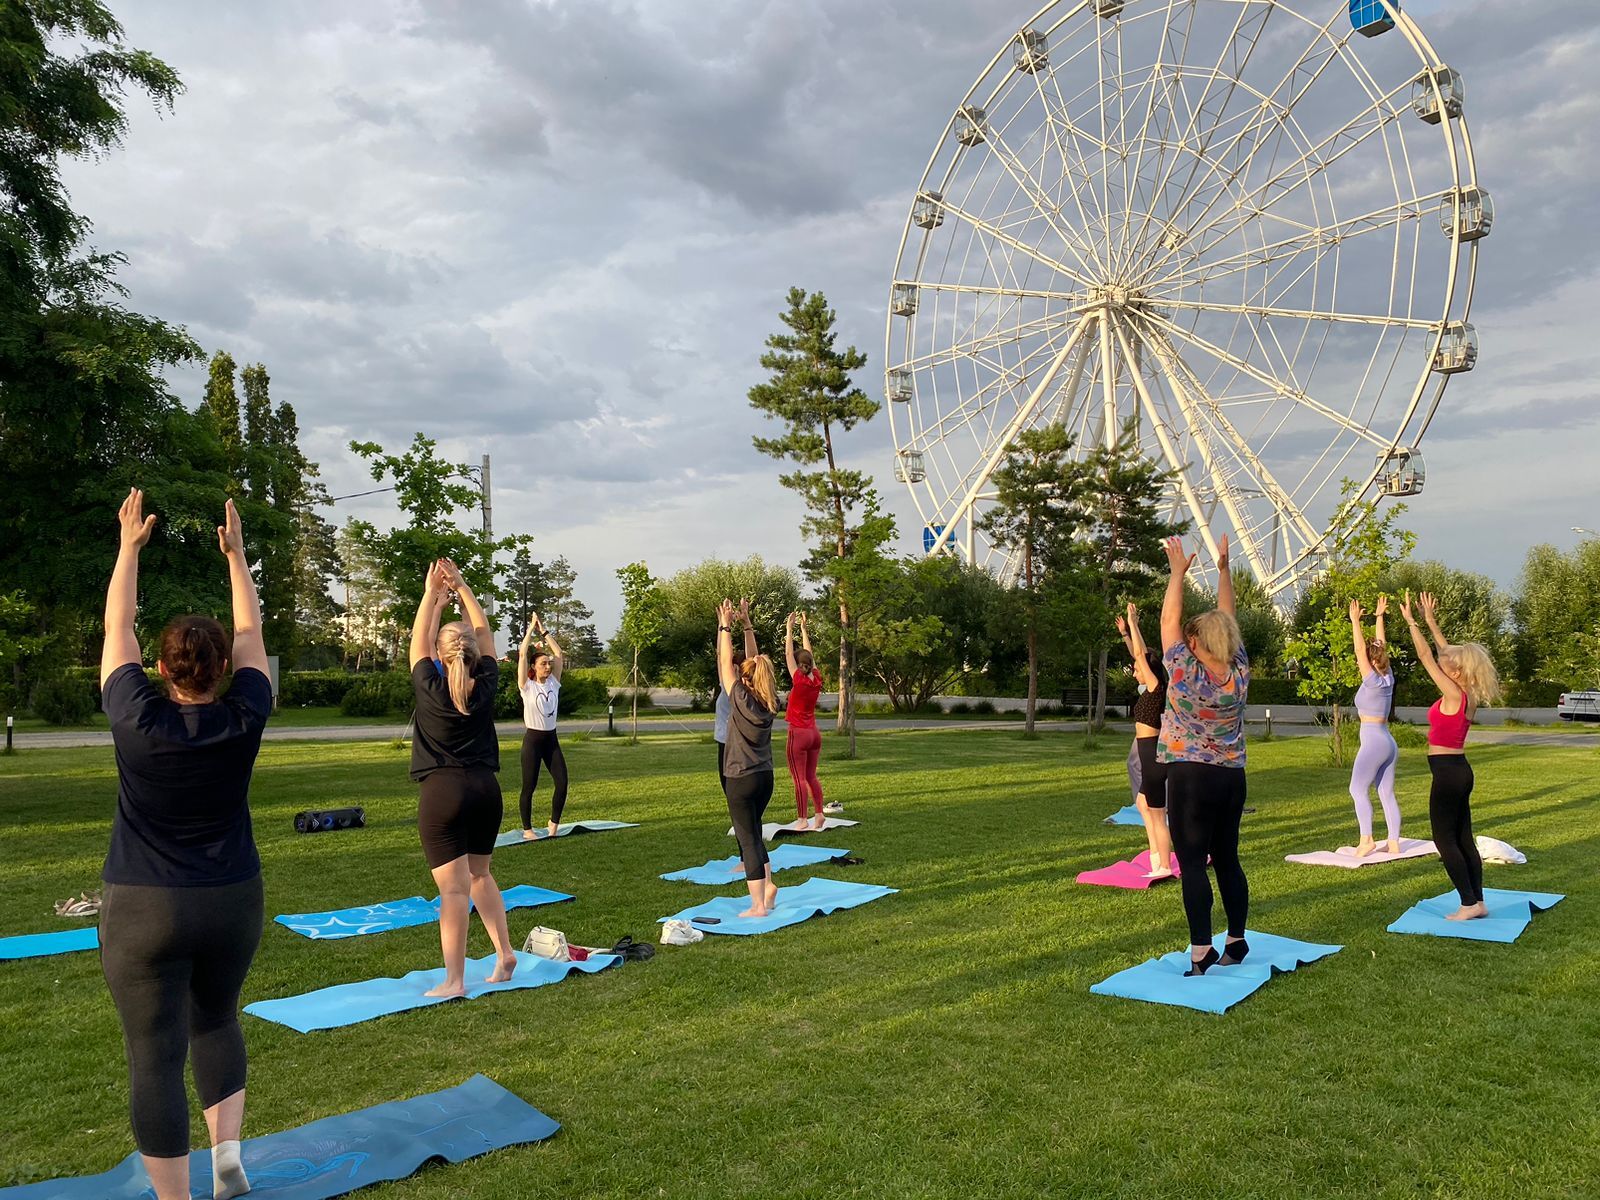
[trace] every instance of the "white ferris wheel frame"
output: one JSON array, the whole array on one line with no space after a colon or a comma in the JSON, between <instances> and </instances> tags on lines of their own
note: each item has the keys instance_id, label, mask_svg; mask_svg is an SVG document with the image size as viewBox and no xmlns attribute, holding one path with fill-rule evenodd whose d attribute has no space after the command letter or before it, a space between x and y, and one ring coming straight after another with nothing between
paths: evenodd
<instances>
[{"instance_id":1,"label":"white ferris wheel frame","mask_svg":"<svg viewBox=\"0 0 1600 1200\"><path fill-rule=\"evenodd\" d=\"M1387 130L1413 115L1407 92L1426 74L1442 112L1439 72L1447 69L1415 21L1390 0L1381 2L1417 60L1417 72L1386 89L1355 56L1344 0L1051 0L991 60L948 120L924 171L917 198L1014 258L989 259L979 282L930 275L933 230L919 224L914 203L900 242L885 338L885 376L897 464L988 421L980 455L948 473L906 480L936 554L950 548L984 562L977 525L981 506L994 498L991 477L1016 435L1053 409L1086 446L1112 443L1129 414L1144 422L1175 481L1172 501L1213 563L1219 551L1213 525L1232 536L1235 560L1247 565L1271 595L1286 600L1321 561L1335 514L1314 521L1293 494L1324 498L1355 450L1371 451L1373 466L1355 474L1353 503L1371 495L1385 469L1384 456L1418 446L1438 409L1451 375L1434 369L1448 331L1468 322L1475 285L1477 240L1462 237L1461 199L1478 188L1470 130L1459 111L1438 122L1448 174L1431 190L1418 185L1403 132L1397 164ZM1087 19L1094 28L1065 64L1093 50L1102 136L1073 120L1052 66L1030 73L1066 190L1054 197L1001 125L987 128L978 145L958 145L957 126L972 111L991 110L1024 71L1004 64L1031 30L1053 48L1058 31ZM1161 267L1193 243L1194 276L1181 266L1144 293L1121 288L1146 244L1160 196L1113 231L1115 174L1131 204L1152 148L1161 192L1181 166L1189 171L1178 210L1216 184L1202 211L1152 262ZM1327 271L1334 296L1345 241L1390 229L1395 230L1388 313L1273 306L1273 298ZM1376 407L1389 394L1384 429L1319 399L1296 380L1296 368L1314 325L1323 329L1307 373L1313 373L1335 328L1382 327L1356 393L1363 397L1378 372ZM1281 483L1227 410L1282 403L1286 414L1313 415L1338 431L1298 487ZM918 354L916 313L896 315L893 299L908 283L919 296L947 292L976 303L1043 302L1053 307L1042 317L981 331ZM1380 134L1397 199L1355 216L1338 216L1330 193L1324 220L1315 187L1336 161L1366 145ZM1431 217L1455 203L1439 318L1415 316L1417 242L1407 285L1401 225ZM1137 142L1109 143L1107 104L1130 111L1122 53L1123 22L1131 17L1162 21L1160 55L1131 99L1146 106ZM926 422L918 405L896 405L892 378L961 359L980 364L993 378ZM1295 121L1295 105L1337 61L1365 91L1362 109L1328 135L1312 136ZM1312 30L1309 44L1265 92L1240 77L1273 13L1284 12ZM1034 212L987 213L950 190L970 154L990 156ZM1317 217L1281 239L1232 250L1227 243L1289 194L1304 187ZM1221 58L1209 68L1183 62L1196 11L1238 10ZM1210 340L1178 315L1225 317L1250 330L1250 353ZM1205 121L1224 112L1239 89L1258 103L1261 116L1223 133ZM1255 291L1235 303L1193 298L1182 290L1236 277ZM1418 373L1408 392L1389 392L1412 331L1422 338ZM1276 121L1268 178L1241 194L1229 185L1246 178ZM1207 383L1222 370L1261 389L1237 399L1210 394ZM1276 164L1283 130L1291 128L1304 152L1282 169ZM1028 222L1041 223L1065 252L1051 255L1025 235ZM1292 351L1268 319L1301 321L1304 327ZM1035 335L1045 338L1017 363L1004 361L1005 349ZM1038 266L1071 286L1028 287L1028 274ZM1218 166L1243 142L1244 158L1224 180ZM1244 509L1271 506L1271 535ZM1401 332L1392 359L1380 360L1389 330ZM1167 128L1151 130L1163 86ZM997 426L1002 392L1016 400L1015 410ZM1404 315L1394 312L1397 289L1409 288ZM1175 90L1190 114L1181 129ZM1168 47L1181 42L1176 63L1164 61Z\"/></svg>"}]
</instances>

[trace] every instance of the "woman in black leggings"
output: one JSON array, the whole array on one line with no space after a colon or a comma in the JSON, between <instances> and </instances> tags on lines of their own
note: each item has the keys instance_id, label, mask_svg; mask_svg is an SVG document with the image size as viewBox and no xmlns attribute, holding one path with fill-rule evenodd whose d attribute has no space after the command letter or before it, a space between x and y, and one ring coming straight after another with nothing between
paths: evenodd
<instances>
[{"instance_id":1,"label":"woman in black leggings","mask_svg":"<svg viewBox=\"0 0 1600 1200\"><path fill-rule=\"evenodd\" d=\"M548 767L554 788L546 836L557 836L568 790L568 773L557 730L560 686L566 660L557 641L543 626L538 614L532 614L520 647L517 666L519 693L523 703L525 731L521 752L522 781L519 802L523 839L532 840L538 836L532 828L532 796L538 784L541 765ZM536 631L542 638L545 646L533 654L530 667L529 655Z\"/></svg>"},{"instance_id":2,"label":"woman in black leggings","mask_svg":"<svg viewBox=\"0 0 1600 1200\"><path fill-rule=\"evenodd\" d=\"M1235 966L1247 956L1246 922L1250 892L1238 851L1239 829L1246 798L1244 714L1250 671L1236 618L1226 536L1217 548L1218 608L1183 622L1183 579L1194 560L1174 537L1165 544L1171 571L1161 615L1163 662L1168 676L1167 705L1161 721L1158 760L1167 765L1167 799L1169 828L1181 871L1182 896L1190 934L1191 975L1203 975L1212 965ZM1227 939L1221 955L1212 944L1212 890L1207 869L1209 857L1227 918Z\"/></svg>"},{"instance_id":3,"label":"woman in black leggings","mask_svg":"<svg viewBox=\"0 0 1600 1200\"><path fill-rule=\"evenodd\" d=\"M737 611L728 599L718 607L717 667L719 684L729 696L730 712L723 765L725 797L740 849L752 906L739 914L743 917L767 916L775 905L778 889L772 881L762 830L762 819L774 789L774 773L771 744L772 723L777 706L775 673L771 659L758 651L746 599ZM744 662L735 667L732 628L736 615L744 629Z\"/></svg>"},{"instance_id":4,"label":"woman in black leggings","mask_svg":"<svg viewBox=\"0 0 1600 1200\"><path fill-rule=\"evenodd\" d=\"M117 807L102 876L101 963L124 1032L134 1135L158 1200L189 1199L189 1111L184 1075L189 1058L211 1139L215 1198L234 1197L250 1190L238 1149L245 1100L246 1050L238 1019L239 994L260 939L263 919L262 882L248 804L250 776L272 703L257 595L244 553L239 517L230 499L217 537L229 571L234 629L231 644L220 623L206 616L173 619L161 636L158 667L171 695L164 695L145 675L134 625L139 557L157 518L143 516L143 494L135 488L120 508L121 547L108 588L101 673L102 703L112 729L118 775ZM225 696L216 695L231 660L235 672Z\"/></svg>"}]
</instances>

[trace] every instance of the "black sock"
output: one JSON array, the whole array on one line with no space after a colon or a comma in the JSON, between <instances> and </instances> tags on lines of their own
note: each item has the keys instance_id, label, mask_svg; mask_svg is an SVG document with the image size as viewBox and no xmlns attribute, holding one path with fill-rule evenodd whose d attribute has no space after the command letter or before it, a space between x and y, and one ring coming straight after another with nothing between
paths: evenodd
<instances>
[{"instance_id":1,"label":"black sock","mask_svg":"<svg viewBox=\"0 0 1600 1200\"><path fill-rule=\"evenodd\" d=\"M1224 953L1220 960L1220 965L1228 966L1237 965L1242 962L1249 952L1248 942L1242 937L1226 943Z\"/></svg>"},{"instance_id":2,"label":"black sock","mask_svg":"<svg viewBox=\"0 0 1600 1200\"><path fill-rule=\"evenodd\" d=\"M1219 956L1216 948L1210 947L1201 959L1197 961L1191 958L1191 969L1185 972L1185 977L1202 976L1208 969L1219 961Z\"/></svg>"}]
</instances>

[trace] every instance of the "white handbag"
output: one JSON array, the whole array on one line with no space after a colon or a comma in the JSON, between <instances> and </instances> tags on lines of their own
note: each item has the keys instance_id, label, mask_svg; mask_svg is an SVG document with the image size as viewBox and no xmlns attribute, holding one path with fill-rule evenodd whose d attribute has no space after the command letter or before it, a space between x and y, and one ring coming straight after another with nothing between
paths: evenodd
<instances>
[{"instance_id":1,"label":"white handbag","mask_svg":"<svg viewBox=\"0 0 1600 1200\"><path fill-rule=\"evenodd\" d=\"M524 952L534 954L554 961L563 962L571 961L569 945L565 935L562 931L550 929L542 926L535 926L529 933L523 947Z\"/></svg>"}]
</instances>

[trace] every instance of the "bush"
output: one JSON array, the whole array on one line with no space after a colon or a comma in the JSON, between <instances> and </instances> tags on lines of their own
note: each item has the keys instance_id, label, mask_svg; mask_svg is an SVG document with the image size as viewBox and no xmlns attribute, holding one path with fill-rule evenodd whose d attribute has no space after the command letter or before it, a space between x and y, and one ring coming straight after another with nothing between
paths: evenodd
<instances>
[{"instance_id":1,"label":"bush","mask_svg":"<svg viewBox=\"0 0 1600 1200\"><path fill-rule=\"evenodd\" d=\"M319 671L284 671L280 677L279 703L281 707L338 707L350 689L371 676L337 669Z\"/></svg>"},{"instance_id":2,"label":"bush","mask_svg":"<svg viewBox=\"0 0 1600 1200\"><path fill-rule=\"evenodd\" d=\"M381 672L362 677L344 693L339 705L341 713L347 716L378 717L397 712L409 712L413 703L413 694L410 676L399 672Z\"/></svg>"},{"instance_id":3,"label":"bush","mask_svg":"<svg viewBox=\"0 0 1600 1200\"><path fill-rule=\"evenodd\" d=\"M81 724L87 722L97 709L96 689L85 680L64 676L42 679L35 686L31 700L31 709L36 716L50 724L59 725Z\"/></svg>"},{"instance_id":4,"label":"bush","mask_svg":"<svg viewBox=\"0 0 1600 1200\"><path fill-rule=\"evenodd\" d=\"M950 705L946 711L953 715L962 715L970 713L973 707L965 701L956 701Z\"/></svg>"},{"instance_id":5,"label":"bush","mask_svg":"<svg viewBox=\"0 0 1600 1200\"><path fill-rule=\"evenodd\" d=\"M604 681L594 675L568 670L563 675L558 712L560 716L571 716L582 708L604 708L610 698L610 690Z\"/></svg>"},{"instance_id":6,"label":"bush","mask_svg":"<svg viewBox=\"0 0 1600 1200\"><path fill-rule=\"evenodd\" d=\"M1512 707L1550 708L1556 706L1562 693L1569 690L1559 682L1547 680L1511 681L1507 689L1506 703Z\"/></svg>"},{"instance_id":7,"label":"bush","mask_svg":"<svg viewBox=\"0 0 1600 1200\"><path fill-rule=\"evenodd\" d=\"M636 694L639 708L644 711L652 702L651 692L646 688L641 688L635 693L627 687L612 689L607 689L609 699L615 701L619 712L626 708L630 707Z\"/></svg>"},{"instance_id":8,"label":"bush","mask_svg":"<svg viewBox=\"0 0 1600 1200\"><path fill-rule=\"evenodd\" d=\"M1272 705L1295 705L1307 703L1297 694L1298 681L1289 679L1258 677L1252 677L1248 688L1248 699L1251 704Z\"/></svg>"},{"instance_id":9,"label":"bush","mask_svg":"<svg viewBox=\"0 0 1600 1200\"><path fill-rule=\"evenodd\" d=\"M972 704L971 709L972 713L980 715L992 715L997 711L995 705L991 700L985 699L981 699Z\"/></svg>"}]
</instances>

